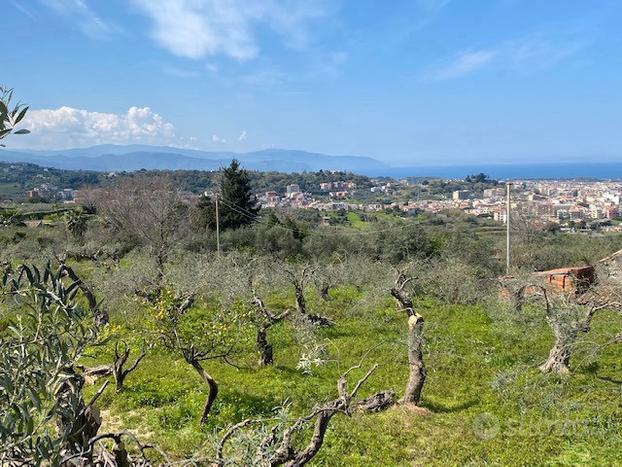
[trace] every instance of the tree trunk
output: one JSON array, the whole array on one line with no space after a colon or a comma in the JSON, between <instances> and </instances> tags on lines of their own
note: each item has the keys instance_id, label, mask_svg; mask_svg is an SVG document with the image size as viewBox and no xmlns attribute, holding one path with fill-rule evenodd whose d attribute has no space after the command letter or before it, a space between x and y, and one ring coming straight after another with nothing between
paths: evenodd
<instances>
[{"instance_id":1,"label":"tree trunk","mask_svg":"<svg viewBox=\"0 0 622 467\"><path fill-rule=\"evenodd\" d=\"M563 325L557 322L553 318L547 319L555 337L555 343L551 350L547 359L539 368L544 373L553 372L559 374L566 374L570 372L569 366L570 354L570 345L576 340L576 330L571 330L565 329ZM586 321L586 327L588 326Z\"/></svg>"},{"instance_id":2,"label":"tree trunk","mask_svg":"<svg viewBox=\"0 0 622 467\"><path fill-rule=\"evenodd\" d=\"M570 353L568 346L557 339L555 344L551 350L547 359L539 368L543 373L553 372L559 374L568 374L570 371L569 367Z\"/></svg>"},{"instance_id":3,"label":"tree trunk","mask_svg":"<svg viewBox=\"0 0 622 467\"><path fill-rule=\"evenodd\" d=\"M131 465L128 454L125 444L120 437L114 440L115 441L113 447L112 451L114 456L115 462L116 467L130 467Z\"/></svg>"},{"instance_id":4,"label":"tree trunk","mask_svg":"<svg viewBox=\"0 0 622 467\"><path fill-rule=\"evenodd\" d=\"M409 377L402 402L418 405L420 401L422 389L426 378L426 371L423 359L422 349L423 337L423 329L424 321L421 315L416 313L408 317L408 335L407 339L409 368Z\"/></svg>"},{"instance_id":5,"label":"tree trunk","mask_svg":"<svg viewBox=\"0 0 622 467\"><path fill-rule=\"evenodd\" d=\"M306 302L304 295L304 291L302 287L296 285L295 288L295 294L297 310L300 314L307 315Z\"/></svg>"},{"instance_id":6,"label":"tree trunk","mask_svg":"<svg viewBox=\"0 0 622 467\"><path fill-rule=\"evenodd\" d=\"M204 406L201 418L201 423L202 425L207 423L210 411L218 393L218 386L215 380L204 369L198 360L192 360L190 363L197 372L208 386L209 388L209 394Z\"/></svg>"},{"instance_id":7,"label":"tree trunk","mask_svg":"<svg viewBox=\"0 0 622 467\"><path fill-rule=\"evenodd\" d=\"M312 436L306 448L300 452L292 459L283 464L287 467L296 467L303 466L312 460L322 447L325 436L330 420L337 412L337 410L328 410L320 413L317 417Z\"/></svg>"},{"instance_id":8,"label":"tree trunk","mask_svg":"<svg viewBox=\"0 0 622 467\"><path fill-rule=\"evenodd\" d=\"M322 285L319 290L320 297L325 301L329 301L332 299L331 298L329 294L330 285L326 284L322 284Z\"/></svg>"},{"instance_id":9,"label":"tree trunk","mask_svg":"<svg viewBox=\"0 0 622 467\"><path fill-rule=\"evenodd\" d=\"M267 335L267 330L264 328L258 328L256 336L256 345L260 356L259 361L259 366L265 366L273 364L273 346L268 342Z\"/></svg>"}]
</instances>

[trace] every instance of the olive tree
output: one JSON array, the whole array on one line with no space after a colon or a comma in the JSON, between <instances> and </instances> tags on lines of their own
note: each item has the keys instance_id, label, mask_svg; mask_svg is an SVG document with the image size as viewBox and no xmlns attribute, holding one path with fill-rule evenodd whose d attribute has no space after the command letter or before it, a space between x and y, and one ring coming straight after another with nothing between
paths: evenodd
<instances>
[{"instance_id":1,"label":"olive tree","mask_svg":"<svg viewBox=\"0 0 622 467\"><path fill-rule=\"evenodd\" d=\"M205 362L218 359L228 363L231 356L238 350L242 343L241 327L245 320L244 311L201 303L200 306L195 306L196 302L192 297L181 298L169 289L163 288L157 300L152 304L148 304L153 324L153 330L163 346L177 353L194 369L201 379L208 387L208 394L200 419L201 424L206 424L212 407L217 397L219 388L217 381L205 366Z\"/></svg>"},{"instance_id":2,"label":"olive tree","mask_svg":"<svg viewBox=\"0 0 622 467\"><path fill-rule=\"evenodd\" d=\"M94 404L105 388L105 383L90 401L85 401L81 393L85 378L76 370L76 364L88 346L96 340L97 328L93 321L92 309L76 305L76 294L81 290L78 281L67 281L68 276L63 266L54 271L49 264L41 270L35 266L22 265L14 271L7 269L2 280L4 301L0 309L4 325L0 333L0 396L0 460L3 465L39 464L43 461L59 464L69 457L79 456L90 460L90 440L96 435L101 423L98 412Z\"/></svg>"},{"instance_id":3,"label":"olive tree","mask_svg":"<svg viewBox=\"0 0 622 467\"><path fill-rule=\"evenodd\" d=\"M96 203L98 213L103 216L114 230L128 237L148 250L155 260L156 268L156 284L160 283L163 277L166 263L170 260L180 241L187 233L187 206L182 193L169 176L161 175L154 176L139 175L122 179L109 189L97 190ZM157 287L154 293L158 293Z\"/></svg>"},{"instance_id":4,"label":"olive tree","mask_svg":"<svg viewBox=\"0 0 622 467\"><path fill-rule=\"evenodd\" d=\"M361 368L360 364L351 368L341 375L337 382L337 398L317 406L304 416L292 418L289 413L289 406L285 406L271 421L247 419L227 429L216 444L213 466L238 465L303 466L312 461L321 449L332 418L340 413L350 417L357 410L376 412L382 410L391 405L393 397L392 391L383 391L364 399L357 399L358 393L377 368L377 364L370 368L352 387L348 387L347 379L351 372ZM311 434L305 438L305 434L310 428Z\"/></svg>"},{"instance_id":5,"label":"olive tree","mask_svg":"<svg viewBox=\"0 0 622 467\"><path fill-rule=\"evenodd\" d=\"M313 266L306 264L301 265L284 265L282 269L287 278L290 285L293 289L295 298L295 305L298 316L303 317L311 323L320 326L331 326L335 323L329 318L313 313L308 310L305 294L305 289L312 283L317 271Z\"/></svg>"},{"instance_id":6,"label":"olive tree","mask_svg":"<svg viewBox=\"0 0 622 467\"><path fill-rule=\"evenodd\" d=\"M581 293L582 287L572 287L568 290L561 290L537 276L524 274L517 277L506 278L503 282L502 297L510 300L515 313L522 313L525 307L531 307L543 311L544 317L552 332L554 341L547 358L538 368L544 373L566 374L570 372L570 359L577 345L583 336L590 332L593 319L601 311L609 309L618 310L622 309L622 295L619 283L601 275L598 282L590 287L587 291Z\"/></svg>"},{"instance_id":7,"label":"olive tree","mask_svg":"<svg viewBox=\"0 0 622 467\"><path fill-rule=\"evenodd\" d=\"M420 401L422 392L426 377L426 370L423 358L424 326L424 318L416 310L411 297L412 294L415 290L415 284L418 278L414 275L415 271L411 271L398 269L395 274L394 284L390 292L395 301L397 309L406 315L407 319L407 350L409 369L409 375L406 387L401 402L407 404L418 405Z\"/></svg>"}]
</instances>

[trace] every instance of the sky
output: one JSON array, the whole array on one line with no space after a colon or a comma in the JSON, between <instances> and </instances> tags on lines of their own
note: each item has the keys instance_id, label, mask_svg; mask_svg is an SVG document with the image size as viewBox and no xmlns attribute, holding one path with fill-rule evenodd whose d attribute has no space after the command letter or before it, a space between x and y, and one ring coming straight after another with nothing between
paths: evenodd
<instances>
[{"instance_id":1,"label":"sky","mask_svg":"<svg viewBox=\"0 0 622 467\"><path fill-rule=\"evenodd\" d=\"M32 107L25 124L33 134L7 139L9 149L57 149L107 143L119 144L138 143L241 152L273 148L290 148L333 154L369 156L396 165L435 165L484 163L622 160L622 1L616 0L89 0L0 0L0 33L3 38L0 84L14 88L17 97Z\"/></svg>"}]
</instances>

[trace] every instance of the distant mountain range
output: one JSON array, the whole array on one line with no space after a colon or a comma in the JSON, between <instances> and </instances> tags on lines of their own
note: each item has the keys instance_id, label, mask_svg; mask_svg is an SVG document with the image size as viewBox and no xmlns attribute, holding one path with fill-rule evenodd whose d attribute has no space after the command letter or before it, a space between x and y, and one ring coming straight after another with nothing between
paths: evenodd
<instances>
[{"instance_id":1,"label":"distant mountain range","mask_svg":"<svg viewBox=\"0 0 622 467\"><path fill-rule=\"evenodd\" d=\"M23 150L19 151L0 150L0 161L11 162L28 162L43 166L65 169L77 169L99 171L133 171L142 169L155 170L216 170L229 164L233 158L237 158L246 169L262 171L295 172L326 170L338 170L364 172L372 172L386 170L389 166L371 158L352 156L332 156L295 150L271 149L245 153L221 152L214 152L168 147L140 145L101 145L92 147L50 151Z\"/></svg>"},{"instance_id":2,"label":"distant mountain range","mask_svg":"<svg viewBox=\"0 0 622 467\"><path fill-rule=\"evenodd\" d=\"M258 171L299 172L325 170L337 170L372 176L388 176L396 178L433 176L447 178L462 178L469 174L483 172L495 178L577 178L622 179L622 162L572 162L532 164L494 164L441 166L425 165L405 167L395 167L372 158L348 155L336 156L298 150L272 149L244 153L224 152L215 152L159 146L141 145L99 145L93 147L45 151L0 149L0 161L33 163L45 167L78 170L89 170L102 172L148 170L216 170L229 164L233 158L238 159L245 168Z\"/></svg>"}]
</instances>

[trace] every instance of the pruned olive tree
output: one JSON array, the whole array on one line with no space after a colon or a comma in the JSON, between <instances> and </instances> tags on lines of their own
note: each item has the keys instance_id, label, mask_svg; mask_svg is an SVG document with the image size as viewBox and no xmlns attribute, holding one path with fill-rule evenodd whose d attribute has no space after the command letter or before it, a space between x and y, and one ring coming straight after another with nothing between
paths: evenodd
<instances>
[{"instance_id":1,"label":"pruned olive tree","mask_svg":"<svg viewBox=\"0 0 622 467\"><path fill-rule=\"evenodd\" d=\"M418 272L406 269L398 269L395 273L394 285L391 287L390 292L394 300L399 311L405 313L407 320L407 350L409 370L409 375L407 384L401 402L406 404L419 405L422 392L426 377L426 369L423 357L424 329L424 318L416 310L411 297L416 290L416 285L418 278L414 275Z\"/></svg>"},{"instance_id":2,"label":"pruned olive tree","mask_svg":"<svg viewBox=\"0 0 622 467\"><path fill-rule=\"evenodd\" d=\"M607 309L619 309L622 305L617 296L611 296L607 290L595 290L581 297L574 297L551 290L546 287L542 287L538 289L544 302L545 318L550 327L554 337L554 344L550 351L547 360L538 368L545 373L551 372L563 374L570 372L570 359L573 351L581 337L590 331L594 316L600 311Z\"/></svg>"},{"instance_id":3,"label":"pruned olive tree","mask_svg":"<svg viewBox=\"0 0 622 467\"><path fill-rule=\"evenodd\" d=\"M250 304L256 309L252 316L252 320L256 328L256 347L259 354L259 365L264 366L273 364L273 346L268 339L268 330L275 325L284 319L290 314L290 310L288 309L279 313L276 313L268 308L263 300L259 297L253 288L253 298Z\"/></svg>"},{"instance_id":4,"label":"pruned olive tree","mask_svg":"<svg viewBox=\"0 0 622 467\"><path fill-rule=\"evenodd\" d=\"M296 266L284 265L283 271L288 279L288 281L294 292L296 310L299 316L303 317L311 323L315 325L324 326L331 326L335 324L330 318L310 312L307 306L307 302L305 296L305 289L311 284L316 273L315 269L309 265L304 265Z\"/></svg>"},{"instance_id":5,"label":"pruned olive tree","mask_svg":"<svg viewBox=\"0 0 622 467\"><path fill-rule=\"evenodd\" d=\"M129 374L135 370L147 354L145 349L142 349L134 359L133 363L129 363L131 350L126 341L121 341L121 346L119 342L115 342L114 351L114 357L112 363L107 365L101 365L94 367L88 368L82 365L77 366L83 373L85 377L95 380L102 377L113 376L116 388L116 392L121 392L124 387L125 380Z\"/></svg>"},{"instance_id":6,"label":"pruned olive tree","mask_svg":"<svg viewBox=\"0 0 622 467\"><path fill-rule=\"evenodd\" d=\"M208 394L200 419L201 424L206 424L212 407L217 397L219 387L217 381L205 367L205 362L218 359L230 364L229 358L240 348L243 339L242 326L246 318L244 309L224 308L203 303L196 307L194 299L181 298L166 288L163 288L157 301L149 306L153 324L153 330L163 346L177 353L194 369L201 379L208 387Z\"/></svg>"},{"instance_id":7,"label":"pruned olive tree","mask_svg":"<svg viewBox=\"0 0 622 467\"><path fill-rule=\"evenodd\" d=\"M503 298L511 300L512 306L515 312L522 313L525 307L532 307L543 311L544 317L552 332L554 341L547 358L538 368L544 373L570 374L570 360L572 355L583 336L590 332L594 317L601 311L609 309L614 310L622 310L622 301L621 284L602 275L597 283L592 286L584 293L580 293L581 287L572 287L567 290L562 290L534 275L522 275L519 280L515 278L508 278L504 281Z\"/></svg>"},{"instance_id":8,"label":"pruned olive tree","mask_svg":"<svg viewBox=\"0 0 622 467\"><path fill-rule=\"evenodd\" d=\"M290 309L278 310L267 304L265 297L285 285L283 276L272 258L251 255L241 252L231 252L225 255L208 260L210 265L201 273L204 277L202 295L208 294L211 299L216 299L222 308L236 310L245 309L246 324L254 330L255 347L259 357L259 366L272 365L274 348L268 337L268 333L270 329L287 318L290 314Z\"/></svg>"},{"instance_id":9,"label":"pruned olive tree","mask_svg":"<svg viewBox=\"0 0 622 467\"><path fill-rule=\"evenodd\" d=\"M213 466L233 465L238 466L248 465L285 466L293 467L305 465L312 461L321 449L332 418L336 415L343 414L349 417L357 410L373 412L382 410L391 405L393 397L392 391L384 391L373 395L366 399L358 400L357 396L360 390L376 369L376 364L356 382L353 387L349 388L347 378L354 370L360 369L360 364L342 374L337 383L338 398L318 405L306 415L291 419L287 405L271 421L247 419L227 429L216 444Z\"/></svg>"}]
</instances>

